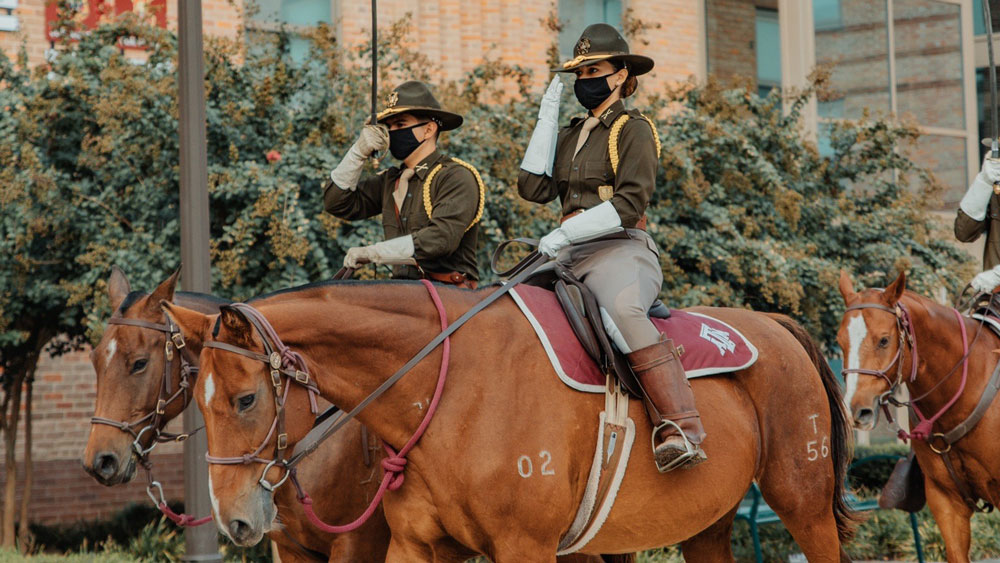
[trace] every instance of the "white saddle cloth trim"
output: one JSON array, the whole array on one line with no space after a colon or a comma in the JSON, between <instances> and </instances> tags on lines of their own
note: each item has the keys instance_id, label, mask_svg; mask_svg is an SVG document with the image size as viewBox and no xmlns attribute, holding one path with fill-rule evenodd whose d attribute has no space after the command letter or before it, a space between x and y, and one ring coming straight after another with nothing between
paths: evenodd
<instances>
[{"instance_id":1,"label":"white saddle cloth trim","mask_svg":"<svg viewBox=\"0 0 1000 563\"><path fill-rule=\"evenodd\" d=\"M1000 331L1000 321L992 316L986 316L979 314L972 314L971 318L981 321L985 322L991 325L995 330Z\"/></svg>"}]
</instances>

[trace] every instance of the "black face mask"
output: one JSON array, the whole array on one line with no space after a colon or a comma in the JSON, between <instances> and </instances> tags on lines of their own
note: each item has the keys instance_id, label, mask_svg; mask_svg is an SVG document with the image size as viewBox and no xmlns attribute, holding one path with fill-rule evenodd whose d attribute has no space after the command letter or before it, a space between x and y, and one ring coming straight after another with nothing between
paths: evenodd
<instances>
[{"instance_id":1,"label":"black face mask","mask_svg":"<svg viewBox=\"0 0 1000 563\"><path fill-rule=\"evenodd\" d=\"M574 85L574 92L581 105L589 111L599 106L611 95L613 91L608 85L607 80L608 75L590 78L577 78Z\"/></svg>"},{"instance_id":2,"label":"black face mask","mask_svg":"<svg viewBox=\"0 0 1000 563\"><path fill-rule=\"evenodd\" d=\"M418 141L413 131L414 128L425 125L430 122L423 122L404 128L397 129L389 131L389 150L393 157L400 161L404 160L414 152L424 141Z\"/></svg>"}]
</instances>

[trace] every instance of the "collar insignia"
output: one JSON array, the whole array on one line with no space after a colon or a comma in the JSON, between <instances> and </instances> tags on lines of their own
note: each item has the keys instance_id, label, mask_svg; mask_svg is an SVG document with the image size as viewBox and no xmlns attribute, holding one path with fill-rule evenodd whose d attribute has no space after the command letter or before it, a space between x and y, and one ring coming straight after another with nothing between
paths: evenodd
<instances>
[{"instance_id":1,"label":"collar insignia","mask_svg":"<svg viewBox=\"0 0 1000 563\"><path fill-rule=\"evenodd\" d=\"M415 172L424 171L428 169L428 164L424 163L423 163L417 165L414 169Z\"/></svg>"},{"instance_id":2,"label":"collar insignia","mask_svg":"<svg viewBox=\"0 0 1000 563\"><path fill-rule=\"evenodd\" d=\"M397 104L398 100L398 92L392 91L387 100L387 108L393 108Z\"/></svg>"},{"instance_id":3,"label":"collar insignia","mask_svg":"<svg viewBox=\"0 0 1000 563\"><path fill-rule=\"evenodd\" d=\"M610 107L605 110L605 112L601 115L600 119L603 120L607 118L611 113L613 108Z\"/></svg>"},{"instance_id":4,"label":"collar insignia","mask_svg":"<svg viewBox=\"0 0 1000 563\"><path fill-rule=\"evenodd\" d=\"M584 37L579 40L574 49L575 55L585 55L590 52L591 45L590 38Z\"/></svg>"}]
</instances>

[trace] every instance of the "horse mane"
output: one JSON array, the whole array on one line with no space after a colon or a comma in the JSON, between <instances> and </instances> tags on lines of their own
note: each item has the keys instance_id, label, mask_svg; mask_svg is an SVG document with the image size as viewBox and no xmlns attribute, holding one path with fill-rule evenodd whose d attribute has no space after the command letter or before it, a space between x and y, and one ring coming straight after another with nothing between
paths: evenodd
<instances>
[{"instance_id":1,"label":"horse mane","mask_svg":"<svg viewBox=\"0 0 1000 563\"><path fill-rule=\"evenodd\" d=\"M175 293L175 297L182 297L188 300L210 307L217 308L232 303L232 301L227 299L210 294L195 292L180 291ZM139 301L149 296L149 293L138 291L131 291L122 302L116 313L122 316L133 306Z\"/></svg>"}]
</instances>

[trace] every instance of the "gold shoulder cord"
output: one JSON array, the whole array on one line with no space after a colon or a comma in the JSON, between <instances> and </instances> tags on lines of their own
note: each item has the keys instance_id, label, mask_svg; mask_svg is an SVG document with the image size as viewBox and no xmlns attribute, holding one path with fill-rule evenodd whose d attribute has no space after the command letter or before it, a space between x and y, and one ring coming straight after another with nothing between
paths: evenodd
<instances>
[{"instance_id":1,"label":"gold shoulder cord","mask_svg":"<svg viewBox=\"0 0 1000 563\"><path fill-rule=\"evenodd\" d=\"M484 208L485 198L485 186L477 169L470 164L457 158L451 157L452 161L470 170L474 175L479 187L479 203L476 215L470 224L465 230L466 232L481 220ZM433 180L439 171L443 168L443 164L438 164L431 170L423 184L423 200L424 208L428 218L431 219L433 212L430 188Z\"/></svg>"},{"instance_id":2,"label":"gold shoulder cord","mask_svg":"<svg viewBox=\"0 0 1000 563\"><path fill-rule=\"evenodd\" d=\"M612 125L609 137L609 155L613 171L616 175L619 163L618 143L620 133L625 124L630 118L628 114L624 113L616 119ZM659 158L661 147L659 136L652 121L647 117L643 115L641 117L648 123L652 130L656 148L656 152L657 158Z\"/></svg>"}]
</instances>

